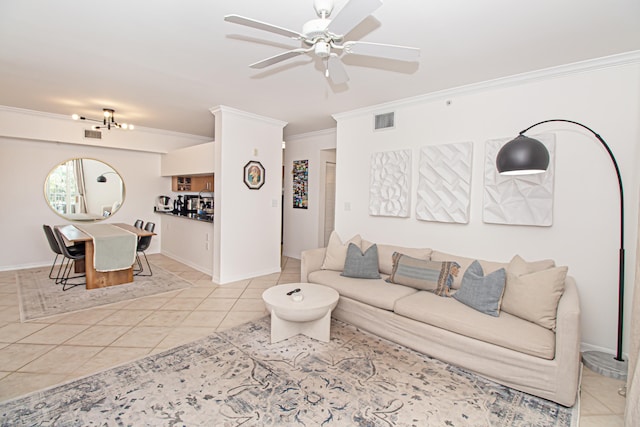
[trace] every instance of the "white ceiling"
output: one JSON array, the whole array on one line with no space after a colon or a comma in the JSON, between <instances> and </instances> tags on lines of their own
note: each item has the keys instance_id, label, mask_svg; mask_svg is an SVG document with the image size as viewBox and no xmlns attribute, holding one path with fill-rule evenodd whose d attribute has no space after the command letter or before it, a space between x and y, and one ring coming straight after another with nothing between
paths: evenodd
<instances>
[{"instance_id":1,"label":"white ceiling","mask_svg":"<svg viewBox=\"0 0 640 427\"><path fill-rule=\"evenodd\" d=\"M420 47L420 63L408 63L351 55L342 60L351 79L347 85L334 86L325 79L320 61L304 55L264 70L252 70L247 65L301 45L295 40L223 21L225 14L239 14L300 32L304 22L316 18L312 0L164 0L146 1L124 0L99 1L79 0L0 0L0 105L61 114L78 114L99 118L103 107L116 109L116 119L142 126L213 137L213 118L208 108L223 105L288 122L284 135L292 135L336 126L330 114L515 74L640 49L640 0L389 0L351 32L345 39ZM336 0L337 11L345 0Z\"/></svg>"}]
</instances>

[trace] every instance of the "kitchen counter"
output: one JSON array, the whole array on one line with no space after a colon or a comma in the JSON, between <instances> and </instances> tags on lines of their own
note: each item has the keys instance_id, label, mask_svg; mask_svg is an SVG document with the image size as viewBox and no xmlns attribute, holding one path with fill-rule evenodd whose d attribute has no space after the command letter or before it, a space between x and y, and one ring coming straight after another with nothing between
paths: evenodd
<instances>
[{"instance_id":1,"label":"kitchen counter","mask_svg":"<svg viewBox=\"0 0 640 427\"><path fill-rule=\"evenodd\" d=\"M166 212L164 211L157 211L156 209L155 213L176 217L205 222L213 223L214 214L208 214L186 213L174 213L171 211Z\"/></svg>"}]
</instances>

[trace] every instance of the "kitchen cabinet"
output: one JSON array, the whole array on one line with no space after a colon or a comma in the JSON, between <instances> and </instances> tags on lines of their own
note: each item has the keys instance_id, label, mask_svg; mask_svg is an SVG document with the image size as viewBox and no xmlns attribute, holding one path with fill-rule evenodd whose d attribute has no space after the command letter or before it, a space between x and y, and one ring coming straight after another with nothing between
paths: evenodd
<instances>
[{"instance_id":1,"label":"kitchen cabinet","mask_svg":"<svg viewBox=\"0 0 640 427\"><path fill-rule=\"evenodd\" d=\"M213 238L214 226L213 222L190 220L180 216L158 213L160 221L161 245L161 252L170 257L207 274L212 274L213 268Z\"/></svg>"},{"instance_id":2,"label":"kitchen cabinet","mask_svg":"<svg viewBox=\"0 0 640 427\"><path fill-rule=\"evenodd\" d=\"M174 176L172 178L172 191L179 192L183 191L187 192L214 191L214 175L196 175Z\"/></svg>"}]
</instances>

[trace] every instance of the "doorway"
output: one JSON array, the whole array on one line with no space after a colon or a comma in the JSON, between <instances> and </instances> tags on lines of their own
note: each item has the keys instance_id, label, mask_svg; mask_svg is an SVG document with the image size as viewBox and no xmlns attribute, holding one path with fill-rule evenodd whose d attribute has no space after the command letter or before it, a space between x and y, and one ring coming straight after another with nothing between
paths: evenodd
<instances>
[{"instance_id":1,"label":"doorway","mask_svg":"<svg viewBox=\"0 0 640 427\"><path fill-rule=\"evenodd\" d=\"M325 162L325 172L324 193L325 197L324 204L324 247L327 247L330 236L335 227L335 206L336 184L336 162Z\"/></svg>"}]
</instances>

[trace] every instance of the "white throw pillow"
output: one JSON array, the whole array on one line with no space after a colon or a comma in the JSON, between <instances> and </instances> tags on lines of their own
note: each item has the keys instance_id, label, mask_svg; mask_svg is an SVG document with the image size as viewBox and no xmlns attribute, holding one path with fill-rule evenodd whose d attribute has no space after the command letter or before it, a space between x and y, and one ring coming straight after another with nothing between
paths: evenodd
<instances>
[{"instance_id":1,"label":"white throw pillow","mask_svg":"<svg viewBox=\"0 0 640 427\"><path fill-rule=\"evenodd\" d=\"M557 308L560 299L564 291L565 279L568 271L568 267L555 267L526 274L516 275L508 271L506 284L501 306L501 310L554 331L556 326Z\"/></svg>"},{"instance_id":2,"label":"white throw pillow","mask_svg":"<svg viewBox=\"0 0 640 427\"><path fill-rule=\"evenodd\" d=\"M359 248L361 248L361 235L356 235L347 242L343 243L337 233L333 231L330 237L326 252L324 261L321 269L328 270L343 271L349 243L354 243Z\"/></svg>"},{"instance_id":3,"label":"white throw pillow","mask_svg":"<svg viewBox=\"0 0 640 427\"><path fill-rule=\"evenodd\" d=\"M508 272L516 276L518 276L548 269L555 267L555 262L550 259L528 262L518 255L515 255L510 262L507 268Z\"/></svg>"}]
</instances>

